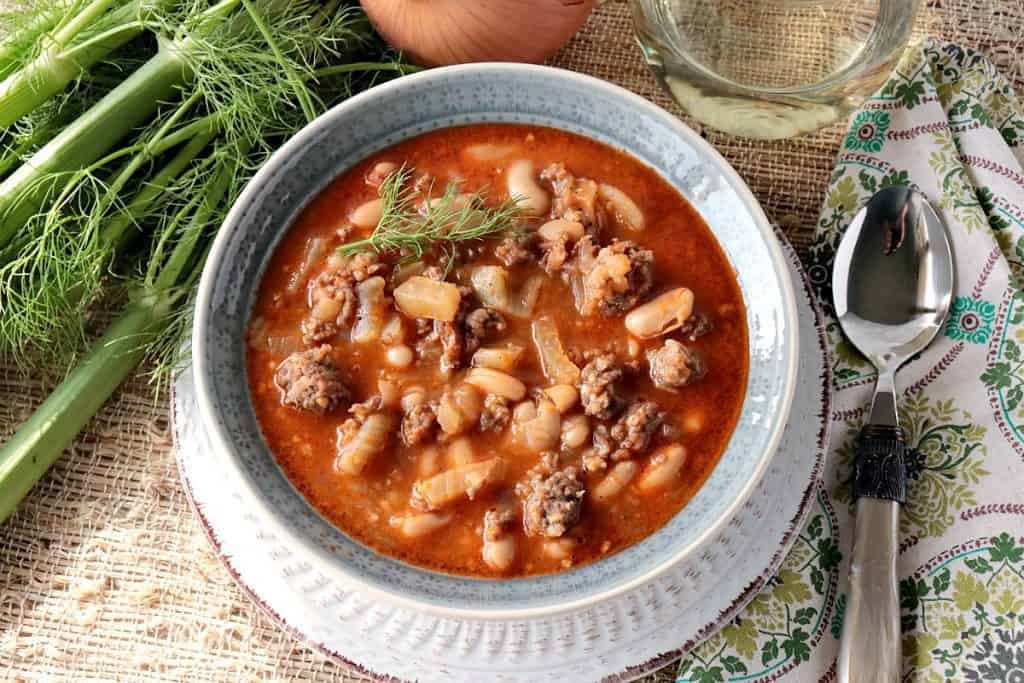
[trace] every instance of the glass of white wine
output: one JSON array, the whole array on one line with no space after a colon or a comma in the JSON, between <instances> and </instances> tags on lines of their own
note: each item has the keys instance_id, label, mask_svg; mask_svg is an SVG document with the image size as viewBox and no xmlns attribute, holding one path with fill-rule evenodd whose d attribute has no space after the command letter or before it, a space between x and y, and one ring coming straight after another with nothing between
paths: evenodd
<instances>
[{"instance_id":1,"label":"glass of white wine","mask_svg":"<svg viewBox=\"0 0 1024 683\"><path fill-rule=\"evenodd\" d=\"M688 113L706 125L731 133L760 138L786 138L814 130L847 115L884 82L908 43L920 0L632 0L636 34L650 67L672 95Z\"/></svg>"}]
</instances>

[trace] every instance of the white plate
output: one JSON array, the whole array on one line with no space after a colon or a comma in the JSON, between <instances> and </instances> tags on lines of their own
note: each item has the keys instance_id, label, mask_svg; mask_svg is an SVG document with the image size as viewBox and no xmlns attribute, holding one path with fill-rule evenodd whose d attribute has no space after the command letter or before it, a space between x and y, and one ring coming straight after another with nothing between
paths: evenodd
<instances>
[{"instance_id":1,"label":"white plate","mask_svg":"<svg viewBox=\"0 0 1024 683\"><path fill-rule=\"evenodd\" d=\"M597 605L553 617L493 621L441 618L378 602L332 580L318 567L319 558L274 536L249 502L202 428L197 411L191 372L184 372L174 385L174 432L182 480L198 518L227 569L251 598L286 630L329 657L376 677L426 681L549 681L628 680L658 668L683 654L734 616L773 575L792 544L810 506L823 465L831 384L819 313L793 250L786 246L794 281L805 283L798 295L801 358L791 417L776 455L754 494L715 544L655 581Z\"/></svg>"}]
</instances>

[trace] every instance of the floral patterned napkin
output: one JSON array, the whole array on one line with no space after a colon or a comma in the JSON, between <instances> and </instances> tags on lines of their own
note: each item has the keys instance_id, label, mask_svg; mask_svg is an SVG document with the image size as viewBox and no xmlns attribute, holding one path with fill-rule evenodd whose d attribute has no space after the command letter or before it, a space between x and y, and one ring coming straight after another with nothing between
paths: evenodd
<instances>
[{"instance_id":1,"label":"floral patterned napkin","mask_svg":"<svg viewBox=\"0 0 1024 683\"><path fill-rule=\"evenodd\" d=\"M905 681L1024 681L1024 290L1024 111L1006 80L981 55L956 45L927 41L910 49L889 81L854 115L829 186L806 269L825 312L835 383L830 460L812 512L794 548L769 586L735 619L682 660L678 681L832 681L843 616L853 517L849 486L854 445L873 388L874 370L842 337L831 303L831 267L836 244L859 207L881 186L910 184L922 190L942 215L953 238L958 283L950 320L934 344L900 371L901 418L910 446L908 499L901 518L901 596Z\"/></svg>"}]
</instances>

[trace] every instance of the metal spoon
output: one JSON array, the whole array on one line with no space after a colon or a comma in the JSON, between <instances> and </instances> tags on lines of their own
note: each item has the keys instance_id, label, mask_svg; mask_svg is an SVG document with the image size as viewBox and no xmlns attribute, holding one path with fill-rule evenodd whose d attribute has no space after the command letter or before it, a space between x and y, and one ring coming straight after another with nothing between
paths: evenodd
<instances>
[{"instance_id":1,"label":"metal spoon","mask_svg":"<svg viewBox=\"0 0 1024 683\"><path fill-rule=\"evenodd\" d=\"M900 680L902 662L897 562L900 505L905 501L904 437L898 421L895 375L899 367L931 342L947 317L954 286L954 268L949 238L943 223L921 193L906 187L887 187L876 193L855 217L836 250L833 272L833 297L838 320L849 341L877 367L878 377L869 417L860 435L855 458L853 489L856 519L850 574L850 594L840 644L837 670L839 683L894 683Z\"/></svg>"}]
</instances>

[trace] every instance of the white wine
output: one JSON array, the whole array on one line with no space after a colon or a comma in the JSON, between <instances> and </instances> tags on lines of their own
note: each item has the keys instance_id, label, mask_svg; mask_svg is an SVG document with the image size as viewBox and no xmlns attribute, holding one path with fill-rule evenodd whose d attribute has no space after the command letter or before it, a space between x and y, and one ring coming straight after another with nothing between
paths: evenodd
<instances>
[{"instance_id":1,"label":"white wine","mask_svg":"<svg viewBox=\"0 0 1024 683\"><path fill-rule=\"evenodd\" d=\"M827 125L857 107L863 99L883 83L908 42L919 0L633 0L636 33L649 65L669 91L691 115L710 126L736 134L767 138L789 137Z\"/></svg>"}]
</instances>

